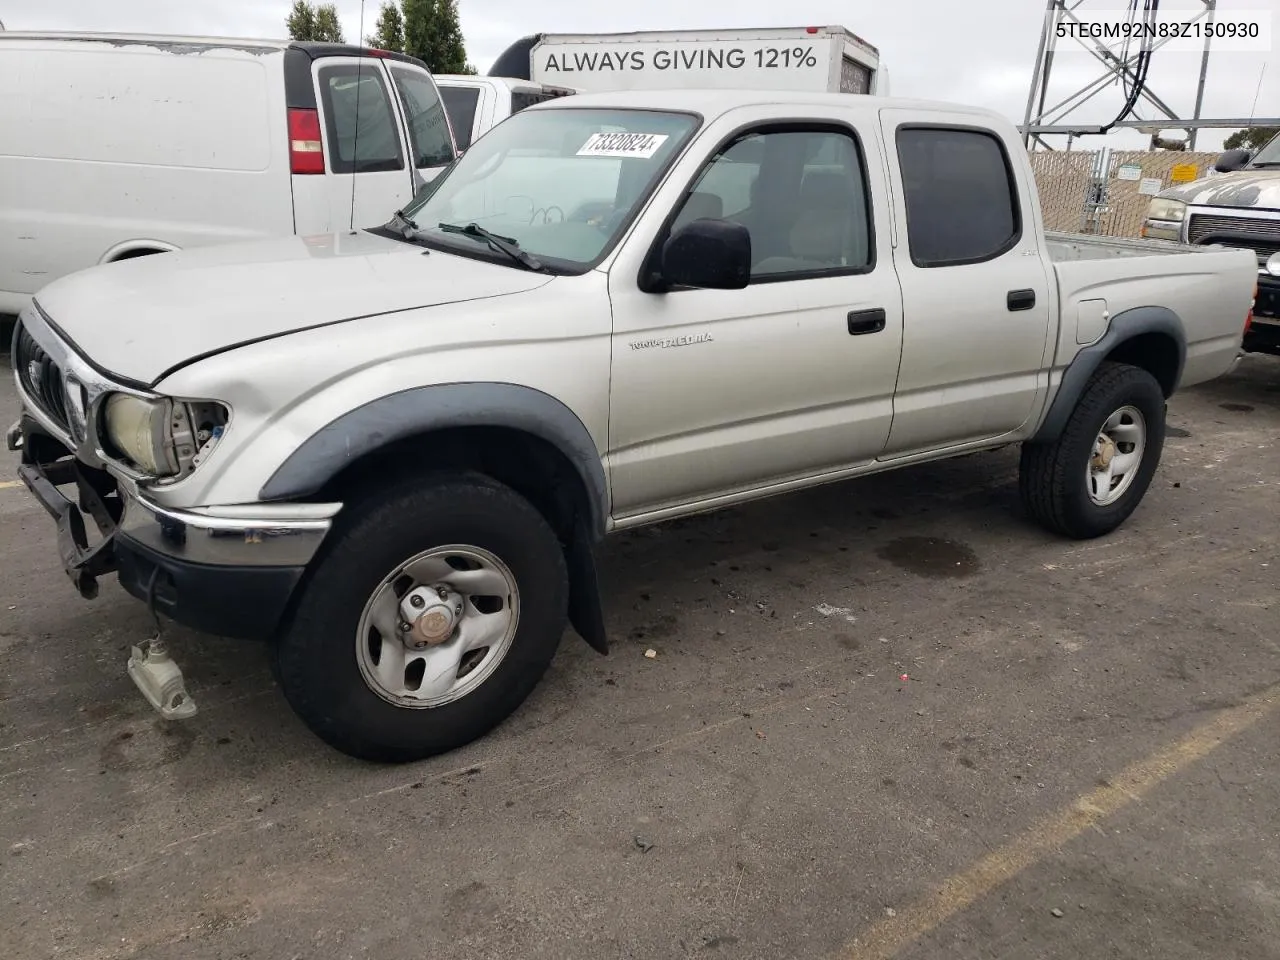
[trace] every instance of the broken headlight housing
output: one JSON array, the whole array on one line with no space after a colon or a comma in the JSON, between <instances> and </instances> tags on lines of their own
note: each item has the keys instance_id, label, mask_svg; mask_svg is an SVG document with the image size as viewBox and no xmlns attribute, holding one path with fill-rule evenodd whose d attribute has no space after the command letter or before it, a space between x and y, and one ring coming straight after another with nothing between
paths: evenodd
<instances>
[{"instance_id":1,"label":"broken headlight housing","mask_svg":"<svg viewBox=\"0 0 1280 960\"><path fill-rule=\"evenodd\" d=\"M146 478L176 480L186 476L206 458L223 434L229 418L229 411L224 405L211 401L187 401L168 398L147 398L125 393L114 393L107 398L102 407L100 434L104 455Z\"/></svg>"}]
</instances>

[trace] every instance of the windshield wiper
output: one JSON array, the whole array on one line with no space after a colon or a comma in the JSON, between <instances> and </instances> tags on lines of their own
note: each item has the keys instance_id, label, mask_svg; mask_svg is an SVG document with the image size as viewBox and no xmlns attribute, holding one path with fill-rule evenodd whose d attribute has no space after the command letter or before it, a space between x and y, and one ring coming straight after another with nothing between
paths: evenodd
<instances>
[{"instance_id":1,"label":"windshield wiper","mask_svg":"<svg viewBox=\"0 0 1280 960\"><path fill-rule=\"evenodd\" d=\"M1249 165L1249 168L1255 169L1260 168L1268 168L1280 166L1280 160L1276 160L1274 161L1264 161L1258 162L1256 161Z\"/></svg>"},{"instance_id":2,"label":"windshield wiper","mask_svg":"<svg viewBox=\"0 0 1280 960\"><path fill-rule=\"evenodd\" d=\"M455 233L486 241L491 247L504 253L531 271L543 271L545 268L539 260L520 248L518 241L513 238L499 236L473 222L469 223L464 226L442 222L437 225L442 232Z\"/></svg>"},{"instance_id":3,"label":"windshield wiper","mask_svg":"<svg viewBox=\"0 0 1280 960\"><path fill-rule=\"evenodd\" d=\"M405 239L413 239L419 228L416 222L404 214L403 210L397 210L389 222L383 226L385 229L394 230L402 234Z\"/></svg>"}]
</instances>

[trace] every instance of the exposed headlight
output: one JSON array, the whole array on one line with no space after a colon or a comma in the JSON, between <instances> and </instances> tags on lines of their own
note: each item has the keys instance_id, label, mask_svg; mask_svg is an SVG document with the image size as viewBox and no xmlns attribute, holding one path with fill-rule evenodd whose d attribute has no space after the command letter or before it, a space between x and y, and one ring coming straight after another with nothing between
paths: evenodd
<instances>
[{"instance_id":1,"label":"exposed headlight","mask_svg":"<svg viewBox=\"0 0 1280 960\"><path fill-rule=\"evenodd\" d=\"M103 407L104 453L148 476L158 478L185 476L204 459L221 436L228 419L226 407L214 402L187 402L164 398L149 399L116 392L108 397Z\"/></svg>"},{"instance_id":2,"label":"exposed headlight","mask_svg":"<svg viewBox=\"0 0 1280 960\"><path fill-rule=\"evenodd\" d=\"M1157 220L1180 222L1185 218L1187 203L1177 200L1157 197L1152 199L1148 207L1147 218Z\"/></svg>"}]
</instances>

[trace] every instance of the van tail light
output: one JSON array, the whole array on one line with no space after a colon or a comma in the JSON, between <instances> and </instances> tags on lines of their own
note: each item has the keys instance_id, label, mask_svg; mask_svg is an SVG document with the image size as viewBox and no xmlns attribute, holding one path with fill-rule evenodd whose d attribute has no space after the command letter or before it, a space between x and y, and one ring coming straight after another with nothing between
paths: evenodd
<instances>
[{"instance_id":1,"label":"van tail light","mask_svg":"<svg viewBox=\"0 0 1280 960\"><path fill-rule=\"evenodd\" d=\"M325 165L318 112L314 109L291 108L288 112L288 132L290 143L291 173L296 174L325 174Z\"/></svg>"}]
</instances>

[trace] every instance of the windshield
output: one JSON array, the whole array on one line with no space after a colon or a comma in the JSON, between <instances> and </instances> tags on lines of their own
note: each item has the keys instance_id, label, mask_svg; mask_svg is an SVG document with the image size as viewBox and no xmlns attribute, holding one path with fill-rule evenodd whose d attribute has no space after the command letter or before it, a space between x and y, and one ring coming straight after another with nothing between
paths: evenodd
<instances>
[{"instance_id":1,"label":"windshield","mask_svg":"<svg viewBox=\"0 0 1280 960\"><path fill-rule=\"evenodd\" d=\"M526 110L505 120L481 137L404 210L404 216L418 226L416 237L449 249L510 261L474 236L440 229L440 224L465 227L472 223L518 244L521 249L556 269L573 271L590 269L608 250L696 126L696 118L684 114L615 109L556 108Z\"/></svg>"},{"instance_id":2,"label":"windshield","mask_svg":"<svg viewBox=\"0 0 1280 960\"><path fill-rule=\"evenodd\" d=\"M1270 140L1258 153L1249 164L1254 167L1266 165L1280 164L1280 134Z\"/></svg>"}]
</instances>

